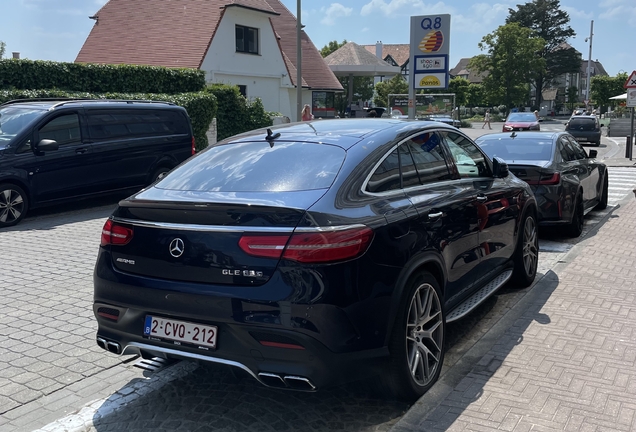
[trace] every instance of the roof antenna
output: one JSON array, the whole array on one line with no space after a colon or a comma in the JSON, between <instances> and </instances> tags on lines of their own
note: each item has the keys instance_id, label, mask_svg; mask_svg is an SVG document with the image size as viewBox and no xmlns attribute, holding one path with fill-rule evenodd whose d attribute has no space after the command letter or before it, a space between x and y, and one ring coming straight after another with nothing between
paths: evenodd
<instances>
[{"instance_id":1,"label":"roof antenna","mask_svg":"<svg viewBox=\"0 0 636 432\"><path fill-rule=\"evenodd\" d=\"M270 147L271 148L273 148L274 144L274 142L273 141L281 136L281 134L279 133L273 134L271 129L268 128L267 131L267 135L265 139L268 141L269 141Z\"/></svg>"}]
</instances>

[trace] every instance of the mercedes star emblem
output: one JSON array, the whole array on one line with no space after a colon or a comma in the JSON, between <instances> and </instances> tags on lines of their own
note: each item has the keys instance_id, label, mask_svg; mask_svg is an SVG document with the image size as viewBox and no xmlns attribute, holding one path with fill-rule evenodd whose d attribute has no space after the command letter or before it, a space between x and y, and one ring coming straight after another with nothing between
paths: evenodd
<instances>
[{"instance_id":1,"label":"mercedes star emblem","mask_svg":"<svg viewBox=\"0 0 636 432\"><path fill-rule=\"evenodd\" d=\"M169 246L169 251L172 256L176 258L180 257L183 254L184 250L184 244L183 240L179 238L174 238L171 242Z\"/></svg>"}]
</instances>

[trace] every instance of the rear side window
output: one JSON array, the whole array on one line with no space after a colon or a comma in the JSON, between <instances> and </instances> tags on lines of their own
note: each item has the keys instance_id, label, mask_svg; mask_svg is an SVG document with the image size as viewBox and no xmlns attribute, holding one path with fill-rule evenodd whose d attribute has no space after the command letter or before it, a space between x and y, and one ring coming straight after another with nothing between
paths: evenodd
<instances>
[{"instance_id":1,"label":"rear side window","mask_svg":"<svg viewBox=\"0 0 636 432\"><path fill-rule=\"evenodd\" d=\"M324 144L296 142L282 142L276 141L272 148L268 142L241 142L210 147L174 170L155 186L162 189L189 191L222 192L271 192L322 189L330 187L345 160L346 152L340 147Z\"/></svg>"},{"instance_id":2,"label":"rear side window","mask_svg":"<svg viewBox=\"0 0 636 432\"><path fill-rule=\"evenodd\" d=\"M186 117L181 112L169 110L146 110L137 109L133 110L89 110L87 115L90 134L93 140L108 140L126 137L144 137L189 134L190 130Z\"/></svg>"},{"instance_id":3,"label":"rear side window","mask_svg":"<svg viewBox=\"0 0 636 432\"><path fill-rule=\"evenodd\" d=\"M400 169L400 156L398 153L398 149L395 149L386 157L378 167L370 178L367 184L366 189L368 192L377 193L400 189L401 188ZM408 159L405 163L409 164Z\"/></svg>"}]
</instances>

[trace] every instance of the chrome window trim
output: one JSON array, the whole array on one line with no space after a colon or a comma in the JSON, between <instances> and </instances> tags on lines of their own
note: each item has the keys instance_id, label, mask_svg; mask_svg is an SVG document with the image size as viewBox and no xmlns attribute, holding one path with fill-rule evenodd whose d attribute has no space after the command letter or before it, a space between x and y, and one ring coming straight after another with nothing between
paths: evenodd
<instances>
[{"instance_id":1,"label":"chrome window trim","mask_svg":"<svg viewBox=\"0 0 636 432\"><path fill-rule=\"evenodd\" d=\"M114 222L147 228L166 229L185 231L215 232L232 233L243 233L248 232L252 233L256 232L263 233L285 233L302 232L306 233L319 232L332 232L363 228L367 226L362 224L357 224L317 227L271 227L253 226L233 227L217 225L184 224L172 223L143 221L114 217L109 218Z\"/></svg>"},{"instance_id":2,"label":"chrome window trim","mask_svg":"<svg viewBox=\"0 0 636 432\"><path fill-rule=\"evenodd\" d=\"M436 182L432 182L421 185L412 186L407 188L400 188L395 190L383 192L370 192L366 190L367 185L371 177L388 156L400 146L409 140L413 137L423 133L429 133L433 132L438 134L440 139L444 141L444 136L441 136L440 132L446 129L423 129L425 130L420 130L408 136L389 149L385 154L374 166L363 182L361 189L361 193L364 195L376 197L388 197L400 194L404 194L405 191L413 191L448 182L458 180L458 179L441 180ZM448 168L448 162L444 151L445 160ZM449 167L449 173L452 174L452 172Z\"/></svg>"}]
</instances>

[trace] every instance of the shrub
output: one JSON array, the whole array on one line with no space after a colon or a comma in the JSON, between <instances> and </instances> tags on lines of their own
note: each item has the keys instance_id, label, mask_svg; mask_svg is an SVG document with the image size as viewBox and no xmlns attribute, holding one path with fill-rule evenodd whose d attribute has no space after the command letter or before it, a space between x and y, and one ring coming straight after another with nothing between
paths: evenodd
<instances>
[{"instance_id":1,"label":"shrub","mask_svg":"<svg viewBox=\"0 0 636 432\"><path fill-rule=\"evenodd\" d=\"M0 90L0 103L17 99L40 98L73 99L110 99L163 101L173 103L185 108L191 120L196 144L198 150L205 148L208 144L206 133L212 120L216 116L217 106L216 97L212 94L204 92L172 94L117 93L66 92L59 90Z\"/></svg>"},{"instance_id":2,"label":"shrub","mask_svg":"<svg viewBox=\"0 0 636 432\"><path fill-rule=\"evenodd\" d=\"M205 92L213 94L218 102L217 119L217 138L219 141L234 135L251 130L272 125L272 120L269 113L265 111L261 100L248 101L241 95L237 86L224 84L212 84L206 87Z\"/></svg>"},{"instance_id":3,"label":"shrub","mask_svg":"<svg viewBox=\"0 0 636 432\"><path fill-rule=\"evenodd\" d=\"M74 63L34 60L24 60L9 59L0 61L0 89L58 89L70 91L84 91L92 93L106 93L110 92L133 93L166 93L170 94L201 91L205 86L205 72L200 70L185 68L169 68L157 66L130 65L120 64L115 65Z\"/></svg>"}]
</instances>

